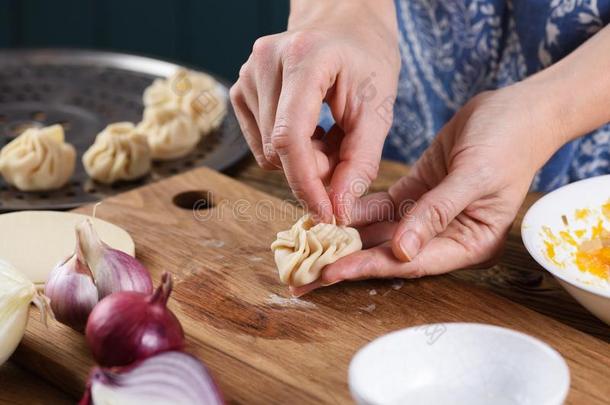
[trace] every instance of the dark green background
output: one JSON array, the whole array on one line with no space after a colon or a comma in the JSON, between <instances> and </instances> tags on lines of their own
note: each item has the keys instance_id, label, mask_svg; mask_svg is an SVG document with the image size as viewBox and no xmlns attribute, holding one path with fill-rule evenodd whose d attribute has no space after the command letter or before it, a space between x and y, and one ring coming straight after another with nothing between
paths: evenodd
<instances>
[{"instance_id":1,"label":"dark green background","mask_svg":"<svg viewBox=\"0 0 610 405\"><path fill-rule=\"evenodd\" d=\"M288 10L288 0L75 0L0 0L0 47L73 47L123 51L163 58L192 65L218 74L231 81L235 80L241 65L246 59L256 38L285 29Z\"/></svg>"}]
</instances>

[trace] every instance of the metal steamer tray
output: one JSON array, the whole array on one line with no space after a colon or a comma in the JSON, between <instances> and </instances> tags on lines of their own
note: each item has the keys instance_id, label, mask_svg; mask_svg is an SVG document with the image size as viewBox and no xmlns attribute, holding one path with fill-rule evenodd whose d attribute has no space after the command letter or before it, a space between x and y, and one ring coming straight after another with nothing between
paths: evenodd
<instances>
[{"instance_id":1,"label":"metal steamer tray","mask_svg":"<svg viewBox=\"0 0 610 405\"><path fill-rule=\"evenodd\" d=\"M116 53L74 50L0 50L0 147L4 146L29 127L61 124L64 128L67 141L77 149L77 159L75 172L67 185L60 189L46 192L21 192L0 179L0 212L30 209L68 209L92 202L198 166L207 166L217 170L227 169L248 153L248 149L231 106L220 128L204 138L194 151L186 157L172 161L154 162L151 174L137 181L116 183L110 186L97 183L88 178L81 161L82 155L93 143L96 135L107 125L113 122L126 121L137 123L141 120L143 109L142 94L155 78L170 76L179 66L171 63L145 57ZM227 96L229 83L213 75Z\"/></svg>"}]
</instances>

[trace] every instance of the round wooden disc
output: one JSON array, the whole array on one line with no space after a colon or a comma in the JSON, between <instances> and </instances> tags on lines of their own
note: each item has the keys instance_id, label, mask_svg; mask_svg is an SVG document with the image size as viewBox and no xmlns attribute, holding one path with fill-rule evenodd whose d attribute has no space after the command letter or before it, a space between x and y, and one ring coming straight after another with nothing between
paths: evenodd
<instances>
[{"instance_id":1,"label":"round wooden disc","mask_svg":"<svg viewBox=\"0 0 610 405\"><path fill-rule=\"evenodd\" d=\"M130 235L122 228L102 220L75 213L47 211L23 211L0 215L0 258L10 263L17 269L21 271L35 283L44 283L52 269L59 263L74 252L76 240L75 233L75 225L88 218L92 220L95 229L102 240L112 247L134 256L135 252L135 245Z\"/></svg>"}]
</instances>

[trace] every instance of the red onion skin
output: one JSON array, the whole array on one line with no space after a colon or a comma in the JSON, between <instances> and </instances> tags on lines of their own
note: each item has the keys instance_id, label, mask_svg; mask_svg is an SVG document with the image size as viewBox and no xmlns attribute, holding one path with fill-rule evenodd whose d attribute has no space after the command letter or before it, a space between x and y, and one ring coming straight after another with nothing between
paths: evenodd
<instances>
[{"instance_id":1,"label":"red onion skin","mask_svg":"<svg viewBox=\"0 0 610 405\"><path fill-rule=\"evenodd\" d=\"M173 350L181 350L184 346L184 332L176 316L167 308L166 303L171 291L171 280L168 275L164 273L162 285L152 295L131 291L116 292L102 299L95 307L89 317L86 328L86 338L94 358L100 366L108 367L125 366L164 351Z\"/></svg>"},{"instance_id":2,"label":"red onion skin","mask_svg":"<svg viewBox=\"0 0 610 405\"><path fill-rule=\"evenodd\" d=\"M90 372L85 392L78 405L94 405L92 391L93 384L98 383L120 387L125 387L126 383L125 379L126 375L140 367L147 367L146 363L155 363L155 372L158 373L160 368L165 372L184 372L184 369L180 370L169 370L165 367L160 367L159 360L169 357L178 358L181 365L185 367L190 367L197 366L188 371L194 372L194 377L197 381L188 382L190 388L199 392L202 396L198 403L213 405L221 405L225 404L224 396L206 366L193 356L182 352L174 351L168 351L148 359L148 361L142 360L125 367L116 367L111 369L107 369L96 367ZM183 381L187 381L188 377L187 375Z\"/></svg>"}]
</instances>

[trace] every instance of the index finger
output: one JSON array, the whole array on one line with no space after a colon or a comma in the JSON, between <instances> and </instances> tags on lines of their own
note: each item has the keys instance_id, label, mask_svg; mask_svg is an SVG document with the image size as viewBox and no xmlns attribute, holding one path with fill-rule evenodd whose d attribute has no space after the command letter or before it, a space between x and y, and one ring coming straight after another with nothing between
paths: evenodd
<instances>
[{"instance_id":1,"label":"index finger","mask_svg":"<svg viewBox=\"0 0 610 405\"><path fill-rule=\"evenodd\" d=\"M316 216L319 221L328 222L332 221L332 207L328 194L320 177L311 137L316 129L321 108L326 90L321 82L314 79L320 76L314 69L300 68L295 70L284 67L282 86L273 130L271 138L272 145L280 158L288 182L295 196L303 202L308 210Z\"/></svg>"}]
</instances>

